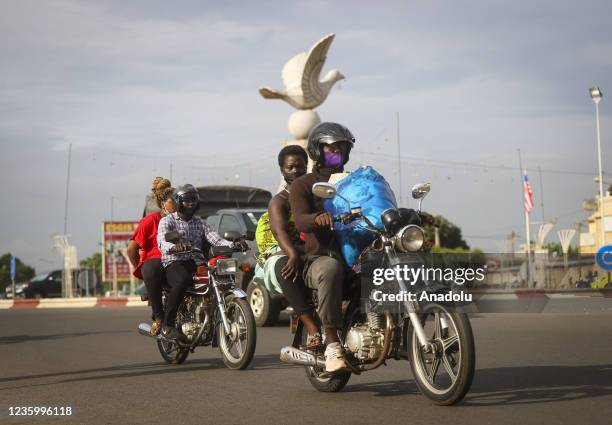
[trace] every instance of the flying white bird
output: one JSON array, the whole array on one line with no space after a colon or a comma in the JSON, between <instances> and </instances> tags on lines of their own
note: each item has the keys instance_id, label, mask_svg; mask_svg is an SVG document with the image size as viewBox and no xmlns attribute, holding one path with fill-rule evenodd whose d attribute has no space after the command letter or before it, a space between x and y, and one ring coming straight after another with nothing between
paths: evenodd
<instances>
[{"instance_id":1,"label":"flying white bird","mask_svg":"<svg viewBox=\"0 0 612 425\"><path fill-rule=\"evenodd\" d=\"M326 59L327 52L336 34L330 34L320 40L307 52L300 53L288 61L283 68L282 77L286 90L277 90L266 87L260 88L259 92L265 99L282 99L297 109L302 110L313 109L320 105L327 97L333 85L338 81L345 78L337 69L330 70L320 82L319 79L321 71Z\"/></svg>"}]
</instances>

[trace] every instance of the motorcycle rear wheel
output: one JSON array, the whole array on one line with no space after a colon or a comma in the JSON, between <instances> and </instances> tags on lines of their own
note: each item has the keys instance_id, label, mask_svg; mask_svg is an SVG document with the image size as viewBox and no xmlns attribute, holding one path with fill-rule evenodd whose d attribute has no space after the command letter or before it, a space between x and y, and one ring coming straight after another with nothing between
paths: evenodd
<instances>
[{"instance_id":1,"label":"motorcycle rear wheel","mask_svg":"<svg viewBox=\"0 0 612 425\"><path fill-rule=\"evenodd\" d=\"M189 354L189 348L179 346L179 345L174 342L168 340L157 338L157 345L162 357L167 363L176 365L181 364L186 360ZM185 312L184 304L181 305L177 314L176 322L179 326L182 323ZM166 298L165 294L162 298L162 304L165 311L166 308Z\"/></svg>"},{"instance_id":2,"label":"motorcycle rear wheel","mask_svg":"<svg viewBox=\"0 0 612 425\"><path fill-rule=\"evenodd\" d=\"M470 323L466 314L449 312L442 306L438 304L424 305L419 313L420 319L428 338L435 345L435 352L429 353L424 352L419 342L413 326L404 326L404 342L415 381L421 393L434 403L438 405L453 405L462 400L471 387L475 369L475 351L473 335ZM442 325L444 320L447 325L446 330Z\"/></svg>"},{"instance_id":3,"label":"motorcycle rear wheel","mask_svg":"<svg viewBox=\"0 0 612 425\"><path fill-rule=\"evenodd\" d=\"M255 319L247 301L240 298L235 298L227 302L226 306L227 310L227 316L230 326L230 335L226 333L222 323L218 324L219 348L225 364L228 368L240 370L247 368L252 360L256 346L256 328Z\"/></svg>"},{"instance_id":4,"label":"motorcycle rear wheel","mask_svg":"<svg viewBox=\"0 0 612 425\"><path fill-rule=\"evenodd\" d=\"M308 380L315 389L321 392L339 392L346 386L351 376L351 372L345 371L335 372L331 374L327 374L324 369L312 366L305 366L305 370ZM308 332L304 329L301 335L301 344L306 345L307 341Z\"/></svg>"},{"instance_id":5,"label":"motorcycle rear wheel","mask_svg":"<svg viewBox=\"0 0 612 425\"><path fill-rule=\"evenodd\" d=\"M162 357L167 363L172 364L181 364L185 361L189 354L189 348L183 348L177 345L176 343L161 339L158 339L157 342L158 348Z\"/></svg>"}]
</instances>

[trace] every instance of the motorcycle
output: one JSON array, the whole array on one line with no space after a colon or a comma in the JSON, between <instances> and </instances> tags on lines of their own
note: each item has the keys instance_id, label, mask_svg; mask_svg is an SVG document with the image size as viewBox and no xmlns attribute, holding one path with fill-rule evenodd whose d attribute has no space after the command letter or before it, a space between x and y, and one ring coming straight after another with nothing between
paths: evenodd
<instances>
[{"instance_id":1,"label":"motorcycle","mask_svg":"<svg viewBox=\"0 0 612 425\"><path fill-rule=\"evenodd\" d=\"M360 278L351 279L350 288L343 304L343 326L339 339L345 350L346 368L333 373L326 373L322 348L311 350L299 349L306 345L308 335L301 322L292 324L292 329L295 333L292 345L282 348L280 357L283 362L305 366L306 374L313 387L321 392L338 392L347 384L352 374L358 374L378 368L391 358L397 360L408 359L415 381L421 393L437 405L451 405L461 401L471 386L475 367L475 350L472 329L467 315L453 310L443 303L411 301L404 301L401 311L396 311L370 301L363 307L361 301ZM322 199L331 199L338 195L349 205L349 211L334 217L334 221L349 224L358 221L377 236L365 252L375 252L390 266L401 263L406 256L423 260L426 243L422 224L422 217L432 218L421 211L421 203L431 188L429 183L414 186L412 192L414 198L419 200L418 211L401 208L384 211L381 216L382 227L377 227L363 213L360 207L350 208L350 202L339 195L334 185L322 182L313 184L312 193ZM400 290L407 291L405 281L397 280ZM316 290L312 296L316 305Z\"/></svg>"},{"instance_id":2,"label":"motorcycle","mask_svg":"<svg viewBox=\"0 0 612 425\"><path fill-rule=\"evenodd\" d=\"M237 260L230 258L231 254L239 250L223 246L214 246L209 249L211 258L207 261L201 250L193 247L185 251L204 261L204 265L199 265L193 277L193 286L187 289L177 315L176 327L183 332L184 338L176 340L167 339L160 333L156 335L151 334L151 326L147 323L141 323L138 328L140 334L156 339L158 348L163 359L170 364L181 364L199 346L219 347L225 365L231 369L244 369L249 366L256 348L256 328L254 316L247 300L247 294L241 289L236 287L236 274L238 267ZM178 232L168 232L165 239L169 242L176 243L181 242ZM165 309L168 288L163 288L162 301ZM228 232L225 239L234 239Z\"/></svg>"}]
</instances>

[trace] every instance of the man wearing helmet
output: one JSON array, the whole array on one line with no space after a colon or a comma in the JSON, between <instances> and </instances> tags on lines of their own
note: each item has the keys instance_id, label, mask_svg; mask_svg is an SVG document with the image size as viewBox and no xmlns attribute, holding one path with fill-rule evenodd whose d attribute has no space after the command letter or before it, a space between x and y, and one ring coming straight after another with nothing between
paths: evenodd
<instances>
[{"instance_id":1,"label":"man wearing helmet","mask_svg":"<svg viewBox=\"0 0 612 425\"><path fill-rule=\"evenodd\" d=\"M192 185L187 184L178 188L174 195L177 211L167 215L161 219L158 229L157 241L161 256L161 261L166 273L167 281L171 288L167 297L165 316L162 328L162 335L169 339L178 339L182 337L181 333L175 326L176 315L186 289L192 284L192 277L197 268L196 261L190 252L186 252L193 246L205 252L204 245L209 244L213 246L243 246L242 242L235 243L224 239L210 229L204 220L195 214L199 206L199 196L196 188ZM171 231L176 232L180 235L180 242L174 243L166 241L166 234Z\"/></svg>"},{"instance_id":2,"label":"man wearing helmet","mask_svg":"<svg viewBox=\"0 0 612 425\"><path fill-rule=\"evenodd\" d=\"M312 172L295 180L291 186L290 205L294 214L297 228L305 234L305 270L304 277L306 285L318 291L319 307L318 311L326 337L325 363L327 372L333 372L345 367L344 353L338 338L338 332L342 324L342 314L341 310L343 281L345 273L345 267L338 247L333 236L333 217L323 209L323 201L312 194L312 184L319 182L327 182L332 174L342 172L354 143L354 137L347 128L337 123L323 122L312 129L309 134L307 151L314 164Z\"/></svg>"}]
</instances>

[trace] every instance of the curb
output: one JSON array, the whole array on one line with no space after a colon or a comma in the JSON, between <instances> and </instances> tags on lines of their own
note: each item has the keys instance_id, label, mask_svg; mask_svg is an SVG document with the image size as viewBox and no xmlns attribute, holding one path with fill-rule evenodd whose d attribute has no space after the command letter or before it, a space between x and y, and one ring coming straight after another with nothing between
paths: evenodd
<instances>
[{"instance_id":1,"label":"curb","mask_svg":"<svg viewBox=\"0 0 612 425\"><path fill-rule=\"evenodd\" d=\"M141 301L140 296L132 296L128 297L93 297L71 298L30 299L4 300L0 300L0 310L5 309L24 309L37 308L46 309L69 308L106 308L129 307L146 307L149 303Z\"/></svg>"}]
</instances>

